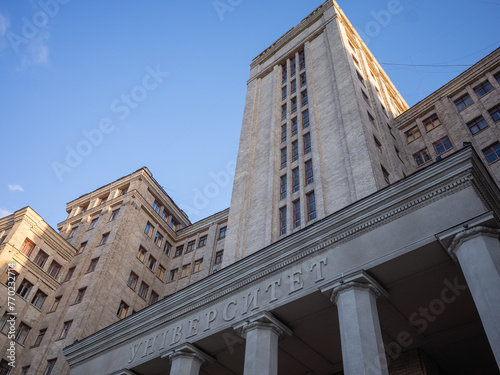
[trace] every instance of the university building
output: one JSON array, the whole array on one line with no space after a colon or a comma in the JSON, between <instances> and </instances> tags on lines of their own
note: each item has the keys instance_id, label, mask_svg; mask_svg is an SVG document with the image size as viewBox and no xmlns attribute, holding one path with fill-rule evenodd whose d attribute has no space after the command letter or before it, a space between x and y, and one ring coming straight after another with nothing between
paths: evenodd
<instances>
[{"instance_id":1,"label":"university building","mask_svg":"<svg viewBox=\"0 0 500 375\"><path fill-rule=\"evenodd\" d=\"M393 375L498 374L500 363L500 115L500 50L497 50L410 109L334 0L327 1L252 61L230 208L193 224L145 167L66 204L67 218L54 230L28 206L0 220L1 294L15 296L15 326L11 328L12 314L7 303L0 305L0 347L2 351L0 374L137 374L142 375L389 374ZM10 334L16 346L16 368L9 367Z\"/></svg>"}]
</instances>

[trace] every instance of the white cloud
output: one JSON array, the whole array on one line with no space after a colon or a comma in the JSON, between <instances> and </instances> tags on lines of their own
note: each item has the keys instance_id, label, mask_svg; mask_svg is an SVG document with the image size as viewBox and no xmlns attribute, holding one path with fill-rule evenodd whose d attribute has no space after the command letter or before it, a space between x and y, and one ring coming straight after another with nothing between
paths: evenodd
<instances>
[{"instance_id":1,"label":"white cloud","mask_svg":"<svg viewBox=\"0 0 500 375\"><path fill-rule=\"evenodd\" d=\"M7 32L8 28L9 30L10 24L9 19L1 13L0 14L0 36L4 36Z\"/></svg>"},{"instance_id":2,"label":"white cloud","mask_svg":"<svg viewBox=\"0 0 500 375\"><path fill-rule=\"evenodd\" d=\"M10 211L5 209L0 208L0 218L2 218L6 216L11 215L13 212Z\"/></svg>"},{"instance_id":3,"label":"white cloud","mask_svg":"<svg viewBox=\"0 0 500 375\"><path fill-rule=\"evenodd\" d=\"M45 32L40 35L31 39L26 47L26 52L22 58L22 67L24 68L29 65L47 65L49 62L49 48L47 44L50 34L47 32Z\"/></svg>"},{"instance_id":4,"label":"white cloud","mask_svg":"<svg viewBox=\"0 0 500 375\"><path fill-rule=\"evenodd\" d=\"M10 191L15 192L17 191L24 192L24 190L21 185L15 184L16 185L10 184L9 183L8 187Z\"/></svg>"}]
</instances>

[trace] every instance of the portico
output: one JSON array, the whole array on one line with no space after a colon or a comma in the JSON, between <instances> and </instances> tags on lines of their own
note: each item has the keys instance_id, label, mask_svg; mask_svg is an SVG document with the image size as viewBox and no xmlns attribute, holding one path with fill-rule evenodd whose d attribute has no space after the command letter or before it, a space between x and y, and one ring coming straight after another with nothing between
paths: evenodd
<instances>
[{"instance_id":1,"label":"portico","mask_svg":"<svg viewBox=\"0 0 500 375\"><path fill-rule=\"evenodd\" d=\"M71 366L71 374L139 374L143 375L252 374L399 374L398 365L405 361L413 361L421 368L421 373L466 373L498 374L499 332L498 325L500 285L500 243L498 239L500 194L472 148L466 148L304 229L273 244L229 267L65 349L65 354Z\"/></svg>"}]
</instances>

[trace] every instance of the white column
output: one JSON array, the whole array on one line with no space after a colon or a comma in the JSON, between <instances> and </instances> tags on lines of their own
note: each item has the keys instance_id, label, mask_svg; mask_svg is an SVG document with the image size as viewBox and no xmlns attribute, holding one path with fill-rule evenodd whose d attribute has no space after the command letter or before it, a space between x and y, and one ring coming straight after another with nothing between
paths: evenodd
<instances>
[{"instance_id":1,"label":"white column","mask_svg":"<svg viewBox=\"0 0 500 375\"><path fill-rule=\"evenodd\" d=\"M171 363L170 375L199 375L201 365L206 362L212 362L215 360L192 345L190 344L185 344L176 348L162 356L163 359L169 359Z\"/></svg>"},{"instance_id":2,"label":"white column","mask_svg":"<svg viewBox=\"0 0 500 375\"><path fill-rule=\"evenodd\" d=\"M479 226L463 231L455 237L448 249L450 254L459 264L463 272L473 298L491 347L500 369L500 241L500 230Z\"/></svg>"},{"instance_id":3,"label":"white column","mask_svg":"<svg viewBox=\"0 0 500 375\"><path fill-rule=\"evenodd\" d=\"M344 372L347 375L388 375L387 363L376 304L376 300L380 295L379 290L371 284L354 281L349 281L338 285L333 288L331 299L337 305L340 325L342 353Z\"/></svg>"},{"instance_id":4,"label":"white column","mask_svg":"<svg viewBox=\"0 0 500 375\"><path fill-rule=\"evenodd\" d=\"M245 349L244 375L277 375L278 371L278 341L280 336L284 334L292 335L292 331L287 327L276 319L272 314L265 312L256 315L234 326L233 328L240 331L241 336L246 340Z\"/></svg>"}]
</instances>

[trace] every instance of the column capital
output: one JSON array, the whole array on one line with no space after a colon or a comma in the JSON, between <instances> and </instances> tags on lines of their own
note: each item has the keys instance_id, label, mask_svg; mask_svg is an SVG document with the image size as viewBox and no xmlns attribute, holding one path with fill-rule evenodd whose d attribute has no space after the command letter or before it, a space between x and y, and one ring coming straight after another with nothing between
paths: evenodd
<instances>
[{"instance_id":1,"label":"column capital","mask_svg":"<svg viewBox=\"0 0 500 375\"><path fill-rule=\"evenodd\" d=\"M211 363L215 362L215 359L201 350L197 348L192 344L186 343L171 350L161 356L162 359L167 359L171 362L176 359L181 357L194 359L198 361L202 364L206 362Z\"/></svg>"},{"instance_id":2,"label":"column capital","mask_svg":"<svg viewBox=\"0 0 500 375\"><path fill-rule=\"evenodd\" d=\"M457 263L459 263L456 254L456 252L464 242L468 241L476 237L481 236L485 236L500 239L500 229L494 228L479 225L474 227L465 229L455 235L451 243L448 247L447 250L452 259Z\"/></svg>"},{"instance_id":3,"label":"column capital","mask_svg":"<svg viewBox=\"0 0 500 375\"><path fill-rule=\"evenodd\" d=\"M287 326L280 321L273 315L266 311L265 312L259 313L249 317L246 319L234 325L233 328L245 339L248 332L255 329L265 329L270 330L276 333L278 337L284 334L291 336L293 333Z\"/></svg>"},{"instance_id":4,"label":"column capital","mask_svg":"<svg viewBox=\"0 0 500 375\"><path fill-rule=\"evenodd\" d=\"M351 281L350 282L344 283L334 287L331 294L330 299L334 304L336 304L339 296L342 292L347 290L354 289L367 289L377 300L381 295L381 293L373 284L361 282Z\"/></svg>"}]
</instances>

